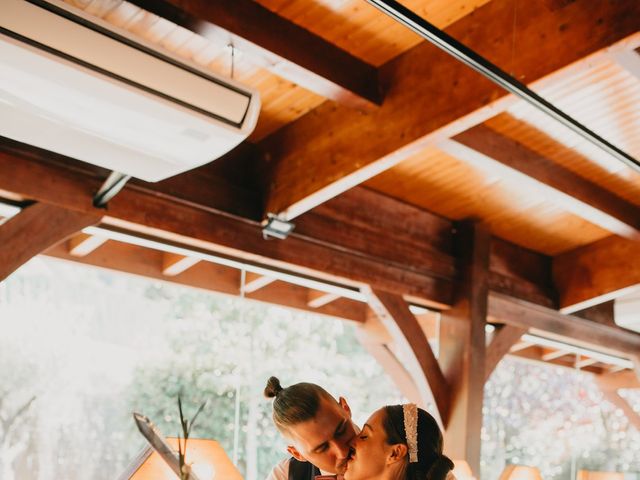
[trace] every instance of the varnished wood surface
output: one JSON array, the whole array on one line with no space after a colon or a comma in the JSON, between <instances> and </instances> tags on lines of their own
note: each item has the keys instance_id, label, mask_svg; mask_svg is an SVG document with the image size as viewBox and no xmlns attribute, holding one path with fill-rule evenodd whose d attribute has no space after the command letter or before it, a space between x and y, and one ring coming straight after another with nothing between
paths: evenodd
<instances>
[{"instance_id":1,"label":"varnished wood surface","mask_svg":"<svg viewBox=\"0 0 640 480\"><path fill-rule=\"evenodd\" d=\"M595 348L600 351L610 352L615 355L637 355L640 350L640 335L619 327L615 328L571 315L564 315L555 310L546 308L522 301L513 301L500 294L492 293L489 296L489 315L492 320L523 328L529 328L550 333L574 344Z\"/></svg>"},{"instance_id":2,"label":"varnished wood surface","mask_svg":"<svg viewBox=\"0 0 640 480\"><path fill-rule=\"evenodd\" d=\"M206 262L201 262L174 276L168 277L163 274L163 252L113 241L109 241L99 249L83 257L74 257L67 252L63 245L57 245L48 249L44 254L50 256L85 264L133 274L225 294L237 296L240 294L240 271L227 267ZM352 300L343 299L320 308L309 308L306 303L306 289L295 285L279 282L271 288L245 294L247 298L314 313L328 315L361 323L366 319L366 305Z\"/></svg>"},{"instance_id":3,"label":"varnished wood surface","mask_svg":"<svg viewBox=\"0 0 640 480\"><path fill-rule=\"evenodd\" d=\"M421 42L421 38L365 2L360 0L256 0L261 4L346 50L373 65L380 66ZM439 28L445 28L490 0L405 0L401 3Z\"/></svg>"},{"instance_id":4,"label":"varnished wood surface","mask_svg":"<svg viewBox=\"0 0 640 480\"><path fill-rule=\"evenodd\" d=\"M457 133L465 121L477 121L488 114L486 107L493 104L499 110L498 101L507 97L504 91L432 45L421 44L385 65L383 73L392 85L386 95L384 104L378 110L363 115L338 106L325 104L266 139L263 145L271 155L272 175L266 211L293 218L323 201L408 158L439 135ZM515 74L529 84L636 33L640 6L634 1L592 3L578 0L551 12L543 3L531 2L521 4L518 36L519 54L513 68ZM513 27L510 5L496 1L486 4L450 27L449 32L499 65L508 65L513 59L513 43L507 34Z\"/></svg>"},{"instance_id":5,"label":"varnished wood surface","mask_svg":"<svg viewBox=\"0 0 640 480\"><path fill-rule=\"evenodd\" d=\"M563 311L572 312L615 298L626 291L636 288L640 281L640 242L630 240L615 236L610 236L601 240L558 256L553 260L553 273L559 296L559 306Z\"/></svg>"},{"instance_id":6,"label":"varnished wood surface","mask_svg":"<svg viewBox=\"0 0 640 480\"><path fill-rule=\"evenodd\" d=\"M494 235L529 249L549 255L554 255L605 238L610 233L564 210L544 196L544 192L531 187L527 188L503 178L481 165L472 165L431 146L390 170L365 183L368 187L454 220L469 218L482 219L490 228Z\"/></svg>"},{"instance_id":7,"label":"varnished wood surface","mask_svg":"<svg viewBox=\"0 0 640 480\"><path fill-rule=\"evenodd\" d=\"M585 69L576 69L574 74L552 81L550 85L539 88L537 92L585 125L635 158L640 158L640 78L625 70L608 56L592 61ZM584 178L611 191L633 204L640 205L640 174L592 146L588 142L522 102L518 102L505 113L488 120L487 126L509 137L548 159ZM640 33L638 33L635 42L640 42ZM635 55L640 65L640 55Z\"/></svg>"},{"instance_id":8,"label":"varnished wood surface","mask_svg":"<svg viewBox=\"0 0 640 480\"><path fill-rule=\"evenodd\" d=\"M26 208L0 226L0 282L29 260L51 246L63 241L84 228L98 223L102 217L102 213L98 211L84 213L69 210L49 204L37 203Z\"/></svg>"},{"instance_id":9,"label":"varnished wood surface","mask_svg":"<svg viewBox=\"0 0 640 480\"><path fill-rule=\"evenodd\" d=\"M559 205L567 211L610 232L635 240L640 240L640 207L625 200L595 183L589 181L505 135L497 132L485 125L478 125L453 137L454 143L462 145L460 155L463 159L472 158L472 162L482 165L486 165L488 170L495 168L497 174L502 174L508 177L514 175L513 182L525 187L534 182L533 188L540 188L548 196L549 200Z\"/></svg>"},{"instance_id":10,"label":"varnished wood surface","mask_svg":"<svg viewBox=\"0 0 640 480\"><path fill-rule=\"evenodd\" d=\"M442 422L446 427L449 419L451 391L425 333L402 296L395 295L375 289L368 292L369 304L393 339L396 346L409 355L409 360L412 364L407 368L416 375L414 381L421 394L421 407L425 408L432 396Z\"/></svg>"}]
</instances>

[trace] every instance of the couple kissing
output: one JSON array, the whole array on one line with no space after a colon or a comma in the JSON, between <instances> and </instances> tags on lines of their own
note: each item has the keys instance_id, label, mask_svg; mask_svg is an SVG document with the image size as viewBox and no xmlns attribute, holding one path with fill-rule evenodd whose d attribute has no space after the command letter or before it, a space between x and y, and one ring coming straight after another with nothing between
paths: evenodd
<instances>
[{"instance_id":1,"label":"couple kissing","mask_svg":"<svg viewBox=\"0 0 640 480\"><path fill-rule=\"evenodd\" d=\"M337 400L323 388L313 383L299 383L283 388L276 377L270 377L264 392L268 398L273 398L273 422L288 443L287 450L291 456L274 467L267 480L313 480L317 477L337 475L345 480L454 480L452 461L442 453L443 437L435 419L428 413L414 404L386 406L374 412L360 429L351 421L351 410L345 399L341 397Z\"/></svg>"}]
</instances>

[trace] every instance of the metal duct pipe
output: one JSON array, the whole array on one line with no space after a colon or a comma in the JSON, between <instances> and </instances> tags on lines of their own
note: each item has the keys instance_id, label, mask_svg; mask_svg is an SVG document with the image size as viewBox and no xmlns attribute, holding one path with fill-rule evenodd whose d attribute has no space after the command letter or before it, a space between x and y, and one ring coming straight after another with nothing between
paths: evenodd
<instances>
[{"instance_id":1,"label":"metal duct pipe","mask_svg":"<svg viewBox=\"0 0 640 480\"><path fill-rule=\"evenodd\" d=\"M372 5L415 32L422 37L480 73L511 93L524 100L551 117L555 119L634 170L640 173L640 162L604 139L541 97L510 75L489 61L399 3L393 0L366 0Z\"/></svg>"}]
</instances>

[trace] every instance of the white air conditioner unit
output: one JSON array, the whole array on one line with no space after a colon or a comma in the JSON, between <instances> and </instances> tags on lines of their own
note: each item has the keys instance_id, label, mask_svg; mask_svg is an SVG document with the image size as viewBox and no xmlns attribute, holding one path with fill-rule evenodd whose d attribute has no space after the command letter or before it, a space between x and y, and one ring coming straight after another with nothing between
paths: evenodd
<instances>
[{"instance_id":1,"label":"white air conditioner unit","mask_svg":"<svg viewBox=\"0 0 640 480\"><path fill-rule=\"evenodd\" d=\"M149 181L158 181L212 161L229 151L246 138L255 127L260 107L258 92L228 79L224 79L133 37L126 32L56 1L24 0L0 0L0 135Z\"/></svg>"}]
</instances>

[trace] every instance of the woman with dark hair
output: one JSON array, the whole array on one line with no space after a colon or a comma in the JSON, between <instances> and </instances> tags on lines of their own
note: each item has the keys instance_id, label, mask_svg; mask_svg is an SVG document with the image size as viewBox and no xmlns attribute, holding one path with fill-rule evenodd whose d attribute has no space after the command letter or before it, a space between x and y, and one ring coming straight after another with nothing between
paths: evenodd
<instances>
[{"instance_id":1,"label":"woman with dark hair","mask_svg":"<svg viewBox=\"0 0 640 480\"><path fill-rule=\"evenodd\" d=\"M454 466L451 460L442 453L443 445L443 437L435 419L425 411L412 404L385 406L374 413L364 425L361 432L352 443L353 452L344 475L345 480L455 480L452 471Z\"/></svg>"}]
</instances>

